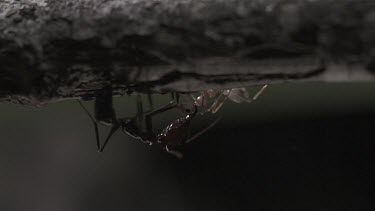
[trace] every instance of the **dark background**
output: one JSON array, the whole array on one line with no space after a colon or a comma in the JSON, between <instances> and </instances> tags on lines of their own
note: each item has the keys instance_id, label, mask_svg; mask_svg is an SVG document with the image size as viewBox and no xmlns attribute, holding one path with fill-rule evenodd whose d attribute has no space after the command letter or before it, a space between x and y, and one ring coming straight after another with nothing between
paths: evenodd
<instances>
[{"instance_id":1,"label":"dark background","mask_svg":"<svg viewBox=\"0 0 375 211\"><path fill-rule=\"evenodd\" d=\"M283 210L375 210L374 199L374 185L375 129L375 84L333 84L311 83L307 84L296 84L272 85L256 102L237 104L228 101L220 112L224 119L214 128L186 147L183 160L179 161L165 153L136 141L118 132L102 154L96 152L92 123L74 100L50 104L41 108L34 108L0 104L0 210L12 211L29 210L33 211L132 210ZM116 108L122 117L134 114L134 96L115 98ZM197 131L216 117L207 115L198 118L193 124L193 131ZM161 126L171 120L172 114L165 114L155 121ZM160 105L167 100L167 96L154 96L161 99ZM101 127L103 137L108 129Z\"/></svg>"}]
</instances>

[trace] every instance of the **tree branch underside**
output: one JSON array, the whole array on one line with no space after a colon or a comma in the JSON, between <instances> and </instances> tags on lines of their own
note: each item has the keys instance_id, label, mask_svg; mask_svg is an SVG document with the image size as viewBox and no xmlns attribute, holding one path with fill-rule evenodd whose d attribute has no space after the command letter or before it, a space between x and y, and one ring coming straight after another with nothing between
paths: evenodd
<instances>
[{"instance_id":1,"label":"tree branch underside","mask_svg":"<svg viewBox=\"0 0 375 211\"><path fill-rule=\"evenodd\" d=\"M375 81L375 1L366 0L207 0L203 1L191 0L21 0L1 0L0 5L0 100L16 103L38 105L53 101L74 98L91 98L96 91L109 84L113 86L115 94L120 95L131 92L190 92L208 89L219 89L294 81L350 81Z\"/></svg>"}]
</instances>

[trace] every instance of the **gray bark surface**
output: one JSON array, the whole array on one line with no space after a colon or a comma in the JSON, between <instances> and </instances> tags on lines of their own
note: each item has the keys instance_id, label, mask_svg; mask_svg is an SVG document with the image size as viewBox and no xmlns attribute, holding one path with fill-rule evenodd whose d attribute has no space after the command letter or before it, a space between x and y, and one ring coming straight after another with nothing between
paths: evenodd
<instances>
[{"instance_id":1,"label":"gray bark surface","mask_svg":"<svg viewBox=\"0 0 375 211\"><path fill-rule=\"evenodd\" d=\"M218 89L295 81L375 81L375 1L366 0L16 0L0 0L0 100L14 103L38 105L48 102L72 98L91 98L96 91L109 84L113 86L115 94L119 95L135 91L142 92L165 92L169 91L188 92L210 89Z\"/></svg>"}]
</instances>

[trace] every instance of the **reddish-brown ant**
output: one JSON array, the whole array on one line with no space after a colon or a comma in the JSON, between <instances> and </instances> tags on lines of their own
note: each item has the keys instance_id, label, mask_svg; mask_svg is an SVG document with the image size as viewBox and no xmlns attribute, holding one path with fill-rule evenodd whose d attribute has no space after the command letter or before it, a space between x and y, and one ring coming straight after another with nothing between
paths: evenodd
<instances>
[{"instance_id":1,"label":"reddish-brown ant","mask_svg":"<svg viewBox=\"0 0 375 211\"><path fill-rule=\"evenodd\" d=\"M177 149L193 140L217 123L219 119L215 120L212 124L191 138L190 139L188 131L192 120L196 115L197 111L197 106L195 105L191 108L187 108L178 102L179 96L176 97L176 101L172 101L167 105L152 111L144 113L143 110L142 101L140 97L137 98L137 105L138 111L136 117L121 118L117 118L112 103L112 89L109 87L98 92L95 102L95 119L82 103L80 100L79 103L91 119L94 125L96 138L97 147L100 152L102 152L114 133L121 127L124 132L133 137L140 140L145 143L150 145L154 144L158 144L167 152L174 155L178 158L182 158L182 154ZM184 114L184 116L175 120L163 129L161 133L155 134L152 127L152 117L159 114L175 108L179 110ZM111 129L103 145L101 147L97 122L101 123L104 125L111 126ZM146 124L146 129L142 130L142 123L144 120Z\"/></svg>"}]
</instances>

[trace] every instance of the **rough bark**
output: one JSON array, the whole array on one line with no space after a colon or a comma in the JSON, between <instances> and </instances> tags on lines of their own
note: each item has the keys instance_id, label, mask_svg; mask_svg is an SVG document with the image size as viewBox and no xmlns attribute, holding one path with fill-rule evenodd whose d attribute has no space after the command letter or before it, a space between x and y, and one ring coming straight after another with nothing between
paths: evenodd
<instances>
[{"instance_id":1,"label":"rough bark","mask_svg":"<svg viewBox=\"0 0 375 211\"><path fill-rule=\"evenodd\" d=\"M375 70L375 1L369 0L186 0L0 0L0 101L37 105L52 101L70 98L90 98L95 91L109 84L113 85L116 95L134 91L144 92L153 91L158 92L175 91L188 92L211 88L218 89L293 81L373 81Z\"/></svg>"}]
</instances>

